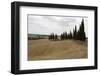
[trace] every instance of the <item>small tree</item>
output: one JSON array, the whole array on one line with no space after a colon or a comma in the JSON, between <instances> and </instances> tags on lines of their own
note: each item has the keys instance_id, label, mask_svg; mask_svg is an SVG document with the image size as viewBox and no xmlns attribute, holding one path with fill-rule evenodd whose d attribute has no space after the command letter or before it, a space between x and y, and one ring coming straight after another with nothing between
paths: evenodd
<instances>
[{"instance_id":1,"label":"small tree","mask_svg":"<svg viewBox=\"0 0 100 76\"><path fill-rule=\"evenodd\" d=\"M54 39L54 33L52 33L49 35L49 39L52 40Z\"/></svg>"},{"instance_id":2,"label":"small tree","mask_svg":"<svg viewBox=\"0 0 100 76\"><path fill-rule=\"evenodd\" d=\"M64 33L62 33L60 37L62 41L63 39L64 41Z\"/></svg>"},{"instance_id":3,"label":"small tree","mask_svg":"<svg viewBox=\"0 0 100 76\"><path fill-rule=\"evenodd\" d=\"M52 40L54 40L55 36L54 37L54 33L52 33Z\"/></svg>"}]
</instances>

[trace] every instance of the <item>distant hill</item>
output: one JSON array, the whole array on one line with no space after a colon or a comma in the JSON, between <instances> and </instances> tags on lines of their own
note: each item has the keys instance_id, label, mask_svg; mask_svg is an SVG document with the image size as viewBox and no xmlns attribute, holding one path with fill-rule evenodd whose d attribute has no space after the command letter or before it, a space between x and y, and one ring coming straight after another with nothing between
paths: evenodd
<instances>
[{"instance_id":1,"label":"distant hill","mask_svg":"<svg viewBox=\"0 0 100 76\"><path fill-rule=\"evenodd\" d=\"M31 40L31 39L34 40L39 39L43 39L48 38L49 35L45 35L37 34L28 34L28 39Z\"/></svg>"}]
</instances>

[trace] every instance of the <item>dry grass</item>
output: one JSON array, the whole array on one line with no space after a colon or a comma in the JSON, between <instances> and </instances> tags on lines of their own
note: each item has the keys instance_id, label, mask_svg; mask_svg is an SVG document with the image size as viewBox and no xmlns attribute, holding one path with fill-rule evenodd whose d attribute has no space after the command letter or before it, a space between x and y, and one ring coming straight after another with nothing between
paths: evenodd
<instances>
[{"instance_id":1,"label":"dry grass","mask_svg":"<svg viewBox=\"0 0 100 76\"><path fill-rule=\"evenodd\" d=\"M38 40L28 40L28 60L44 60L59 59L76 59L83 58L87 58L88 53L87 48L86 42L77 41L71 40L56 41L51 41L47 39L42 39Z\"/></svg>"}]
</instances>

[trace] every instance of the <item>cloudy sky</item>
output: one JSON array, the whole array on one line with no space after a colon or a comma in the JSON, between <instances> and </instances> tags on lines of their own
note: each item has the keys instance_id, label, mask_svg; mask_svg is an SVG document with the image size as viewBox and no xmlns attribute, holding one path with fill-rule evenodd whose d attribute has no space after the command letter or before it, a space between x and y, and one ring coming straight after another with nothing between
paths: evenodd
<instances>
[{"instance_id":1,"label":"cloudy sky","mask_svg":"<svg viewBox=\"0 0 100 76\"><path fill-rule=\"evenodd\" d=\"M69 34L70 30L73 31L73 29L75 26L76 24L77 28L78 29L83 18L84 20L85 28L86 36L88 36L88 18L87 17L73 16L60 16L46 15L28 15L28 34L43 34L47 35L53 32L54 33L59 35L63 32L68 32Z\"/></svg>"}]
</instances>

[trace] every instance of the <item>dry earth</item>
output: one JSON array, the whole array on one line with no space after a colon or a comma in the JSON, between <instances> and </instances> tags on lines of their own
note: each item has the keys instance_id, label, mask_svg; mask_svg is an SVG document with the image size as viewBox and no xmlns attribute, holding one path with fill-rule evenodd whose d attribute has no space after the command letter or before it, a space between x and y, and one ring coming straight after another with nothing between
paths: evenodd
<instances>
[{"instance_id":1,"label":"dry earth","mask_svg":"<svg viewBox=\"0 0 100 76\"><path fill-rule=\"evenodd\" d=\"M47 39L40 39L38 40L28 40L28 58L29 62L31 60L44 60L59 59L73 59L86 58L88 57L87 42L77 41L73 40L69 40L55 41L51 41Z\"/></svg>"}]
</instances>

